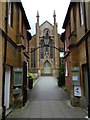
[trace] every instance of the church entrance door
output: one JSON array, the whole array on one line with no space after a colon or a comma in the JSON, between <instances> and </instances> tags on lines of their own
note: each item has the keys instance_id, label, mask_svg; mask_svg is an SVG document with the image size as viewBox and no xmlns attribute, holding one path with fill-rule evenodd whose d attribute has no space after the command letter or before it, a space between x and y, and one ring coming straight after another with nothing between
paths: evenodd
<instances>
[{"instance_id":1,"label":"church entrance door","mask_svg":"<svg viewBox=\"0 0 90 120\"><path fill-rule=\"evenodd\" d=\"M50 65L49 61L46 61L44 64L43 70L43 74L48 74L46 75L52 74L51 63Z\"/></svg>"}]
</instances>

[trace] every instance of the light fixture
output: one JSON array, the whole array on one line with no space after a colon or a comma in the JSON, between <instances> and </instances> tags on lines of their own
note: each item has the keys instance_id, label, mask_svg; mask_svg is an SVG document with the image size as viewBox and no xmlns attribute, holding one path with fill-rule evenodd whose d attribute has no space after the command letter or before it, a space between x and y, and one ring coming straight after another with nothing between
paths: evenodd
<instances>
[{"instance_id":1,"label":"light fixture","mask_svg":"<svg viewBox=\"0 0 90 120\"><path fill-rule=\"evenodd\" d=\"M60 51L60 58L63 58L64 56L64 51Z\"/></svg>"},{"instance_id":2,"label":"light fixture","mask_svg":"<svg viewBox=\"0 0 90 120\"><path fill-rule=\"evenodd\" d=\"M45 38L44 41L44 46L48 46L49 48L49 43L50 39L49 38Z\"/></svg>"}]
</instances>

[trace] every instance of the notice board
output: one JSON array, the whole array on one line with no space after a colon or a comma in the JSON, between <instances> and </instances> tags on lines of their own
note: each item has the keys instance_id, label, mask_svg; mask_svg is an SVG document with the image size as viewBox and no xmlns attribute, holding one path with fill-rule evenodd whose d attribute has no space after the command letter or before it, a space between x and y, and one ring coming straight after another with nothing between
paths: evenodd
<instances>
[{"instance_id":1,"label":"notice board","mask_svg":"<svg viewBox=\"0 0 90 120\"><path fill-rule=\"evenodd\" d=\"M18 68L17 70L15 67L14 72L14 86L22 86L23 82L23 70Z\"/></svg>"}]
</instances>

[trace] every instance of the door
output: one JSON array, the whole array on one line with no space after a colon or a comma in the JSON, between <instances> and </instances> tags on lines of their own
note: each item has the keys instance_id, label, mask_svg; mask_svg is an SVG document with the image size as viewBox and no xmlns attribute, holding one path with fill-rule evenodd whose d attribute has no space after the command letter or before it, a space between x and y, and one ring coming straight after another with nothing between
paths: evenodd
<instances>
[{"instance_id":1,"label":"door","mask_svg":"<svg viewBox=\"0 0 90 120\"><path fill-rule=\"evenodd\" d=\"M52 74L51 65L47 60L44 64L43 73L46 74Z\"/></svg>"},{"instance_id":2,"label":"door","mask_svg":"<svg viewBox=\"0 0 90 120\"><path fill-rule=\"evenodd\" d=\"M4 99L5 97L4 102L7 110L9 108L10 100L10 80L11 74L11 70L9 66L6 66L5 75L5 95Z\"/></svg>"}]
</instances>

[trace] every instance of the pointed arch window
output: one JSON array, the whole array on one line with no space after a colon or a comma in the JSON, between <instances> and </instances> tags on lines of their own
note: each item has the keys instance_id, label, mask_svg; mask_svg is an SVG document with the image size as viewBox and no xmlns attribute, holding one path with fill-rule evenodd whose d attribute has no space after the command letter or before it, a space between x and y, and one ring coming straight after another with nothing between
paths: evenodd
<instances>
[{"instance_id":1,"label":"pointed arch window","mask_svg":"<svg viewBox=\"0 0 90 120\"><path fill-rule=\"evenodd\" d=\"M48 47L46 45L46 51L48 54Z\"/></svg>"},{"instance_id":2,"label":"pointed arch window","mask_svg":"<svg viewBox=\"0 0 90 120\"><path fill-rule=\"evenodd\" d=\"M43 32L44 37L45 36L49 36L50 32L51 31L47 28L45 28Z\"/></svg>"},{"instance_id":3,"label":"pointed arch window","mask_svg":"<svg viewBox=\"0 0 90 120\"><path fill-rule=\"evenodd\" d=\"M50 47L50 59L53 59L53 47Z\"/></svg>"},{"instance_id":4,"label":"pointed arch window","mask_svg":"<svg viewBox=\"0 0 90 120\"><path fill-rule=\"evenodd\" d=\"M42 47L41 46L41 51L40 58L43 59L44 59L44 49L43 44L44 46L44 40L41 40L40 43Z\"/></svg>"},{"instance_id":5,"label":"pointed arch window","mask_svg":"<svg viewBox=\"0 0 90 120\"><path fill-rule=\"evenodd\" d=\"M41 50L41 59L44 59L44 47L42 47Z\"/></svg>"},{"instance_id":6,"label":"pointed arch window","mask_svg":"<svg viewBox=\"0 0 90 120\"><path fill-rule=\"evenodd\" d=\"M36 52L32 52L31 55L31 67L36 67ZM34 51L35 49L36 48L31 48L31 51Z\"/></svg>"}]
</instances>

